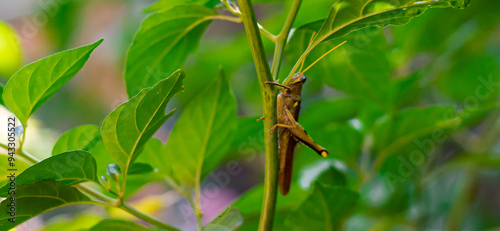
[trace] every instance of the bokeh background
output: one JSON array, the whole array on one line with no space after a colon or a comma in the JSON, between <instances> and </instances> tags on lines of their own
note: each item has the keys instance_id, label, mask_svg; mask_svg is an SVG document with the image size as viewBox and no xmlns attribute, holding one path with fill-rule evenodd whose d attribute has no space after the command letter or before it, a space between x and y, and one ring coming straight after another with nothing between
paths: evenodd
<instances>
[{"instance_id":1,"label":"bokeh background","mask_svg":"<svg viewBox=\"0 0 500 231\"><path fill-rule=\"evenodd\" d=\"M0 82L4 84L19 67L59 51L91 43L103 37L105 42L93 53L83 70L38 111L30 122L30 129L27 138L26 149L41 158L50 156L52 146L61 134L76 126L89 123L100 125L107 114L127 99L123 75L127 49L142 20L148 15L143 10L155 1L101 0L48 0L0 0ZM500 80L500 2L496 0L474 0L466 10L432 9L403 27L374 28L352 35L344 50L360 50L383 44L382 49L393 67L392 76L418 75L416 83L400 90L413 92L413 97L403 100L401 107L442 104L462 106L467 104L466 100L485 79ZM465 212L460 217L464 230L491 229L500 225L500 175L497 169L475 172L477 177L472 186L464 183L467 172L461 170L445 176L439 181L430 181L426 212L421 212L423 208L385 195L374 183L359 190L370 212L354 215L347 224L347 230L367 230L366 227L378 227L386 231L400 221L413 212L424 214L417 222L422 222L424 230L441 230L450 211L457 209L454 200L459 193L472 187ZM186 73L185 92L175 97L169 107L181 109L216 77L220 67L224 68L238 102L239 115L253 121L262 114L260 92L251 56L242 25L228 22L217 22L210 25L201 42L197 53L189 57L183 68ZM247 190L261 183L263 179L263 155L257 155L249 161L248 155L259 154L263 147L261 129L252 125L240 129L255 130L254 136L245 141L244 149L235 147L233 155L243 167L242 173L232 177L229 183L205 210L205 221L209 221ZM430 166L440 165L461 152L482 153L500 153L500 120L496 111L489 114L478 124L453 136L437 148L438 154ZM186 202L181 196L162 185L154 184L144 187L132 200L136 205L172 224L188 230L194 228L194 224L182 220L176 212L186 208ZM18 230L75 230L100 219L98 213L128 217L121 212L84 207L58 209L38 217L21 226ZM331 71L314 67L308 74L309 80L305 86L303 107L321 113L321 103L348 95L333 88L329 80L335 76L349 76L348 71L338 69ZM270 1L255 5L259 20L271 33L278 34L290 4L286 1ZM314 167L321 166L304 147L300 147L296 167L300 173L299 185L307 188L315 174ZM297 24L302 24L326 17L333 1L319 0L305 3L297 19ZM288 47L282 74L287 74L301 49L298 45ZM165 143L180 113L176 113L155 136ZM367 102L359 116L373 122L382 115ZM483 103L498 101L499 90L497 85L493 92ZM320 141L333 143L339 140L324 133ZM325 59L324 64L335 63L340 56L333 55ZM264 39L270 59L273 50L272 43ZM322 136L320 127L311 129L314 137ZM0 108L2 122L8 114L5 108ZM17 35L20 44L12 43L12 31ZM374 59L361 59L354 63L371 63ZM361 126L354 120L349 123L354 128ZM407 191L401 197L412 197ZM86 215L76 217L77 212ZM7 128L1 123L0 130ZM386 217L377 217L378 212ZM6 138L2 132L0 139Z\"/></svg>"}]
</instances>

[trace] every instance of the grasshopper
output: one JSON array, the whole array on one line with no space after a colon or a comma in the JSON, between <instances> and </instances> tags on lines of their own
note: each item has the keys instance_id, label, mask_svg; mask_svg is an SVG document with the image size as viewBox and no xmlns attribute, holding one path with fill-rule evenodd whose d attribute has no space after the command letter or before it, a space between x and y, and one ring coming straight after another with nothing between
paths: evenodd
<instances>
[{"instance_id":1,"label":"grasshopper","mask_svg":"<svg viewBox=\"0 0 500 231\"><path fill-rule=\"evenodd\" d=\"M301 125L297 122L301 106L301 95L302 87L306 80L304 73L315 64L329 53L345 43L343 42L326 53L319 58L303 71L301 71L303 62L299 71L300 72L294 74L287 85L283 85L275 82L266 82L266 84L275 85L282 88L281 92L278 96L277 101L277 124L272 127L270 135L278 128L279 146L279 162L278 185L282 195L286 195L289 191L291 182L293 162L294 150L299 141L313 150L323 157L328 157L328 151L313 140Z\"/></svg>"}]
</instances>

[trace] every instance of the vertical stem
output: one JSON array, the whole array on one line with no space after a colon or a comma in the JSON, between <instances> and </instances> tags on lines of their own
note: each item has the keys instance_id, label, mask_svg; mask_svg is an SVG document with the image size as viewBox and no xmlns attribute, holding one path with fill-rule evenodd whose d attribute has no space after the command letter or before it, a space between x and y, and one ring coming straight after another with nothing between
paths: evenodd
<instances>
[{"instance_id":1,"label":"vertical stem","mask_svg":"<svg viewBox=\"0 0 500 231\"><path fill-rule=\"evenodd\" d=\"M265 169L264 192L263 203L259 225L259 230L263 231L272 229L277 193L278 155L277 157L278 150L277 137L276 133L269 135L271 128L277 122L276 113L277 90L266 84L265 81L272 81L272 78L266 55L265 53L254 10L250 0L238 0L246 33L248 38L259 80L263 101L264 116L265 156Z\"/></svg>"},{"instance_id":2,"label":"vertical stem","mask_svg":"<svg viewBox=\"0 0 500 231\"><path fill-rule=\"evenodd\" d=\"M277 36L275 49L274 53L274 57L272 63L271 72L273 76L273 80L278 79L278 76L284 51L288 38L291 29L301 4L302 0L295 0L293 4L284 26L282 30L278 36Z\"/></svg>"}]
</instances>

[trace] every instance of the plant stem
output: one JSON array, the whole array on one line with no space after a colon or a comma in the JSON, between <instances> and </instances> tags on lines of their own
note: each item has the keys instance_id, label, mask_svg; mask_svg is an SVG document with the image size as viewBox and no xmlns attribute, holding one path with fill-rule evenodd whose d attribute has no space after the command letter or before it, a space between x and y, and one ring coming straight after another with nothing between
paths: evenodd
<instances>
[{"instance_id":1,"label":"plant stem","mask_svg":"<svg viewBox=\"0 0 500 231\"><path fill-rule=\"evenodd\" d=\"M167 230L175 231L179 231L181 230L174 227L159 221L135 209L126 204L122 204L119 208L143 220L160 228Z\"/></svg>"},{"instance_id":2,"label":"plant stem","mask_svg":"<svg viewBox=\"0 0 500 231\"><path fill-rule=\"evenodd\" d=\"M278 147L276 132L269 136L272 126L277 122L276 114L277 90L269 85L265 84L266 81L272 81L272 78L266 55L265 53L254 10L250 0L238 0L246 33L248 38L259 81L263 102L264 117L265 155L265 169L264 192L263 203L259 226L259 230L271 230L274 216L277 193L278 155L277 157Z\"/></svg>"},{"instance_id":3,"label":"plant stem","mask_svg":"<svg viewBox=\"0 0 500 231\"><path fill-rule=\"evenodd\" d=\"M302 0L295 0L293 4L289 14L286 20L283 28L280 33L276 38L276 44L274 53L274 57L272 63L271 72L273 77L274 82L278 77L281 62L289 34L301 4Z\"/></svg>"}]
</instances>

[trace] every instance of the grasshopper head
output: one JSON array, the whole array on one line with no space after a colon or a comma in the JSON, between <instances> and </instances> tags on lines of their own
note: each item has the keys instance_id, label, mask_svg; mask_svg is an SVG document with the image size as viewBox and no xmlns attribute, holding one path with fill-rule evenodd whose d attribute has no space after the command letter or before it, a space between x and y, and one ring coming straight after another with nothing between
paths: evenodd
<instances>
[{"instance_id":1,"label":"grasshopper head","mask_svg":"<svg viewBox=\"0 0 500 231\"><path fill-rule=\"evenodd\" d=\"M305 75L301 73L295 73L292 77L290 83L290 85L300 84L301 85L305 83L306 79Z\"/></svg>"}]
</instances>

